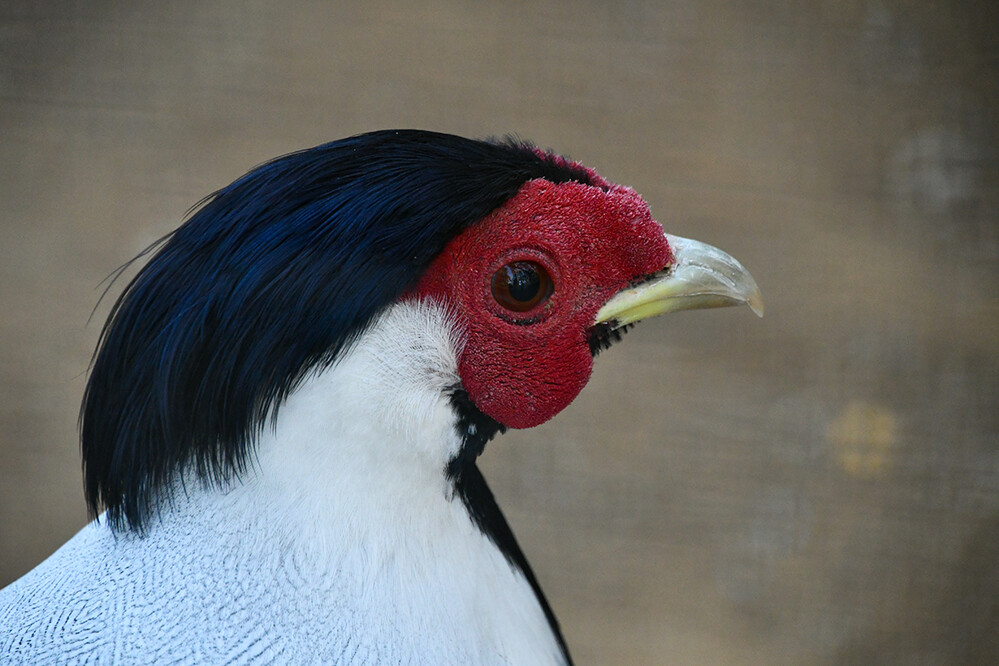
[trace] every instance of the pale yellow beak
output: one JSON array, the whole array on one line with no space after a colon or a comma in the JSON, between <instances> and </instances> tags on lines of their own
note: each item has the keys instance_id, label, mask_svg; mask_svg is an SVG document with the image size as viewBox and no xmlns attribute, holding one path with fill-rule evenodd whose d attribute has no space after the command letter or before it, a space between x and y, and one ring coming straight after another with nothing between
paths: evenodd
<instances>
[{"instance_id":1,"label":"pale yellow beak","mask_svg":"<svg viewBox=\"0 0 999 666\"><path fill-rule=\"evenodd\" d=\"M760 290L749 272L735 259L726 253L708 244L667 234L666 238L673 250L676 263L646 281L617 293L597 312L595 324L605 323L616 329L641 320L676 311L747 304L758 316L763 317L764 306Z\"/></svg>"}]
</instances>

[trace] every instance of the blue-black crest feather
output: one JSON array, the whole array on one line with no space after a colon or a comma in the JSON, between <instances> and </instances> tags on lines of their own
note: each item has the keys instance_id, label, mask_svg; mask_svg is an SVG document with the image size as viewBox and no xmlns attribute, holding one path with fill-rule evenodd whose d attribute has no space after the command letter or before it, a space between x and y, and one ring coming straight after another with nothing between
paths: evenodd
<instances>
[{"instance_id":1,"label":"blue-black crest feather","mask_svg":"<svg viewBox=\"0 0 999 666\"><path fill-rule=\"evenodd\" d=\"M502 204L530 179L589 182L588 172L513 141L487 142L416 130L391 130L360 135L280 157L259 167L207 198L185 223L165 239L116 302L98 343L81 411L81 435L87 503L93 514L106 507L111 526L141 528L160 491L188 467L207 479L221 482L245 470L256 434L308 370L329 364L352 342L379 311L413 286L430 262L452 237Z\"/></svg>"}]
</instances>

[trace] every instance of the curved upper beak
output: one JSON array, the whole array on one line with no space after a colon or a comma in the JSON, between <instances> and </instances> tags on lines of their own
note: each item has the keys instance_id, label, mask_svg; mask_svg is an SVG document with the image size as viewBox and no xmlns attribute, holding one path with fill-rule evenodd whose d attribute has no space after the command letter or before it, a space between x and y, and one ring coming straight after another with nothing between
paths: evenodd
<instances>
[{"instance_id":1,"label":"curved upper beak","mask_svg":"<svg viewBox=\"0 0 999 666\"><path fill-rule=\"evenodd\" d=\"M609 299L597 313L594 324L608 324L613 330L647 318L676 311L747 304L758 316L763 317L764 306L760 290L749 272L735 259L728 254L708 244L666 234L676 261L644 282L622 290Z\"/></svg>"}]
</instances>

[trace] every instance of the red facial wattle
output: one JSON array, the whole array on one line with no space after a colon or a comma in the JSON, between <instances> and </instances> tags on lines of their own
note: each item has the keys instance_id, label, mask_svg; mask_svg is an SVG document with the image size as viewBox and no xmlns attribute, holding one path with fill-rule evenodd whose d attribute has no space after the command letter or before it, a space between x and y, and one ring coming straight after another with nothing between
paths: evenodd
<instances>
[{"instance_id":1,"label":"red facial wattle","mask_svg":"<svg viewBox=\"0 0 999 666\"><path fill-rule=\"evenodd\" d=\"M459 363L459 375L470 398L482 412L508 427L525 428L545 422L570 404L589 379L593 363L588 338L596 313L609 298L628 285L673 263L673 255L660 226L652 217L646 204L634 190L619 186L600 187L571 182L557 184L541 179L529 181L508 202L452 240L430 266L412 295L443 301L455 313L467 339ZM534 300L517 300L532 294L535 283L549 292ZM514 293L511 301L509 289L512 280Z\"/></svg>"}]
</instances>

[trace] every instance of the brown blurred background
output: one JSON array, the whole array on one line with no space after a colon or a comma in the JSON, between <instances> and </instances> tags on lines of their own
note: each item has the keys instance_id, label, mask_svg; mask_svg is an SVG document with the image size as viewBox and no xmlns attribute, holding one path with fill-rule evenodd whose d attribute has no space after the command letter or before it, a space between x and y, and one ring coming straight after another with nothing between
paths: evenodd
<instances>
[{"instance_id":1,"label":"brown blurred background","mask_svg":"<svg viewBox=\"0 0 999 666\"><path fill-rule=\"evenodd\" d=\"M554 422L491 442L482 465L559 615L579 664L999 663L999 38L999 12L993 0L528 2L326 3L7 2L0 14L0 586L29 570L85 523L75 423L87 365L109 302L97 305L104 276L179 223L189 206L266 158L354 133L383 127L420 127L479 137L514 133L560 151L643 193L668 231L717 244L739 258L756 276L768 303L761 321L744 309L679 314L645 323L600 359L590 387Z\"/></svg>"}]
</instances>

